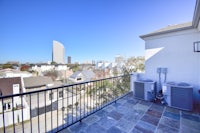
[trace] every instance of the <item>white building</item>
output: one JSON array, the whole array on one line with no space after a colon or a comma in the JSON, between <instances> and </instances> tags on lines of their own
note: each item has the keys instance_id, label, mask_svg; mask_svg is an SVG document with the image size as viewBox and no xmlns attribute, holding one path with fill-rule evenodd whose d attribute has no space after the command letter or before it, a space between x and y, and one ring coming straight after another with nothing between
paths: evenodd
<instances>
[{"instance_id":1,"label":"white building","mask_svg":"<svg viewBox=\"0 0 200 133\"><path fill-rule=\"evenodd\" d=\"M69 70L69 66L68 68L67 65L42 65L40 66L36 65L32 67L32 70L40 72L51 71L51 70L55 70L59 71L64 70L64 71Z\"/></svg>"},{"instance_id":2,"label":"white building","mask_svg":"<svg viewBox=\"0 0 200 133\"><path fill-rule=\"evenodd\" d=\"M104 62L97 62L95 68L96 69L112 69L118 65L116 63Z\"/></svg>"},{"instance_id":3,"label":"white building","mask_svg":"<svg viewBox=\"0 0 200 133\"><path fill-rule=\"evenodd\" d=\"M22 122L22 109L23 111L23 120L25 121L30 119L29 111L29 107L26 101L24 96L15 96L12 98L13 97L3 98L1 103L0 101L0 120L1 118L0 124L0 128L2 128L4 126L8 126L14 124L12 123L17 123ZM12 77L10 78L0 78L0 96L13 95L25 92L24 84L23 82L23 78L19 77ZM4 116L5 122L5 123L2 122ZM15 121L12 120L13 116L14 116Z\"/></svg>"},{"instance_id":4,"label":"white building","mask_svg":"<svg viewBox=\"0 0 200 133\"><path fill-rule=\"evenodd\" d=\"M9 69L4 69L0 70L0 78L4 78L15 77L23 77L21 78L27 77L31 77L32 75L32 74L26 71L22 71L8 68Z\"/></svg>"},{"instance_id":5,"label":"white building","mask_svg":"<svg viewBox=\"0 0 200 133\"><path fill-rule=\"evenodd\" d=\"M146 49L145 58L145 78L152 79L158 81L158 77L157 68L167 68L167 76L166 81L182 82L186 82L190 84L194 87L194 96L196 100L200 101L199 91L200 89L200 52L195 52L194 49L194 43L199 46L195 46L200 48L200 34L200 1L197 0L194 14L192 22L184 23L183 24L171 25L151 33L144 35L140 36L145 42L145 51Z\"/></svg>"},{"instance_id":6,"label":"white building","mask_svg":"<svg viewBox=\"0 0 200 133\"><path fill-rule=\"evenodd\" d=\"M52 59L52 61L57 63L60 64L64 64L65 62L65 49L63 45L64 44L62 44L59 42L54 40L53 43Z\"/></svg>"},{"instance_id":7,"label":"white building","mask_svg":"<svg viewBox=\"0 0 200 133\"><path fill-rule=\"evenodd\" d=\"M77 71L69 77L69 81L70 80L76 83L81 82L86 82L94 79L95 77L95 73L93 71L89 70L84 70L82 71Z\"/></svg>"}]
</instances>

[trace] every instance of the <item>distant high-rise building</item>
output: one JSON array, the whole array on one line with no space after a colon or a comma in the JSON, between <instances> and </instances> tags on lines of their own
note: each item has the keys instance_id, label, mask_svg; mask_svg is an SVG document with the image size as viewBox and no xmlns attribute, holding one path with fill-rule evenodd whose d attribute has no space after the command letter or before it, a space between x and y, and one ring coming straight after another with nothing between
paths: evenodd
<instances>
[{"instance_id":1,"label":"distant high-rise building","mask_svg":"<svg viewBox=\"0 0 200 133\"><path fill-rule=\"evenodd\" d=\"M63 44L60 43L60 42L53 40L53 44L52 57L52 62L55 62L59 64L64 64L65 62L65 50Z\"/></svg>"},{"instance_id":2,"label":"distant high-rise building","mask_svg":"<svg viewBox=\"0 0 200 133\"><path fill-rule=\"evenodd\" d=\"M68 64L71 64L71 56L68 56Z\"/></svg>"}]
</instances>

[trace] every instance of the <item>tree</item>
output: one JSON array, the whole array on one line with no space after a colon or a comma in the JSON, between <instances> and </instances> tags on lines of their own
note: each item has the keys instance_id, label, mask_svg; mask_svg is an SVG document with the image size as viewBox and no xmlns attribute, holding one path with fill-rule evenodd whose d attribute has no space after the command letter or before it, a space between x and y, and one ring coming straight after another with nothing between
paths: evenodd
<instances>
[{"instance_id":1,"label":"tree","mask_svg":"<svg viewBox=\"0 0 200 133\"><path fill-rule=\"evenodd\" d=\"M3 64L2 68L4 69L9 68L13 68L11 64Z\"/></svg>"},{"instance_id":2,"label":"tree","mask_svg":"<svg viewBox=\"0 0 200 133\"><path fill-rule=\"evenodd\" d=\"M69 69L72 69L74 73L75 72L81 70L80 67L80 65L78 64L68 64Z\"/></svg>"},{"instance_id":3,"label":"tree","mask_svg":"<svg viewBox=\"0 0 200 133\"><path fill-rule=\"evenodd\" d=\"M51 65L56 65L57 63L53 61L52 60Z\"/></svg>"},{"instance_id":4,"label":"tree","mask_svg":"<svg viewBox=\"0 0 200 133\"><path fill-rule=\"evenodd\" d=\"M114 67L113 70L113 75L116 76L118 75L118 72L117 67Z\"/></svg>"},{"instance_id":5,"label":"tree","mask_svg":"<svg viewBox=\"0 0 200 133\"><path fill-rule=\"evenodd\" d=\"M50 77L54 80L56 80L59 75L58 71L52 70L48 71L47 70L44 74L44 76L46 76Z\"/></svg>"},{"instance_id":6,"label":"tree","mask_svg":"<svg viewBox=\"0 0 200 133\"><path fill-rule=\"evenodd\" d=\"M128 59L126 63L126 67L133 67L133 71L136 72L140 72L144 71L144 67L145 59L144 57L132 57L128 58Z\"/></svg>"},{"instance_id":7,"label":"tree","mask_svg":"<svg viewBox=\"0 0 200 133\"><path fill-rule=\"evenodd\" d=\"M27 65L22 65L20 69L22 71L29 71L29 66Z\"/></svg>"}]
</instances>

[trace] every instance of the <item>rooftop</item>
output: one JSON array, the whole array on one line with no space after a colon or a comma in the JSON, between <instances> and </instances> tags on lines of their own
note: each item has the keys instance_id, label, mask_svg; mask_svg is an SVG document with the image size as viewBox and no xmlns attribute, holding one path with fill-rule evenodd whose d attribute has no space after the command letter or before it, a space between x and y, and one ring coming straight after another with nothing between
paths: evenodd
<instances>
[{"instance_id":1,"label":"rooftop","mask_svg":"<svg viewBox=\"0 0 200 133\"><path fill-rule=\"evenodd\" d=\"M114 103L84 119L83 119L81 123L79 122L66 129L61 131L60 133L92 133L96 132L101 133L130 133L134 132L139 133L153 133L153 132L157 133L164 132L177 133L181 133L185 132L188 133L190 132L195 133L199 133L200 129L200 114L193 113L176 109L161 105L150 102L134 99L132 93L129 93L128 95Z\"/></svg>"},{"instance_id":2,"label":"rooftop","mask_svg":"<svg viewBox=\"0 0 200 133\"><path fill-rule=\"evenodd\" d=\"M26 88L32 88L36 87L45 86L48 84L53 83L53 81L50 77L44 76L39 76L37 77L30 77L24 78L24 83Z\"/></svg>"},{"instance_id":3,"label":"rooftop","mask_svg":"<svg viewBox=\"0 0 200 133\"><path fill-rule=\"evenodd\" d=\"M0 78L0 85L1 89L0 87L0 92L2 95L3 96L8 95L12 95L14 93L13 90L13 85L19 84L17 85L19 85L20 93L22 91L21 78L19 77L14 77L10 78Z\"/></svg>"},{"instance_id":4,"label":"rooftop","mask_svg":"<svg viewBox=\"0 0 200 133\"><path fill-rule=\"evenodd\" d=\"M165 27L150 33L149 33L145 35L141 35L140 37L142 38L154 35L159 35L165 33L170 33L171 32L183 30L192 28L192 22L188 22L184 23L171 25L169 25Z\"/></svg>"}]
</instances>

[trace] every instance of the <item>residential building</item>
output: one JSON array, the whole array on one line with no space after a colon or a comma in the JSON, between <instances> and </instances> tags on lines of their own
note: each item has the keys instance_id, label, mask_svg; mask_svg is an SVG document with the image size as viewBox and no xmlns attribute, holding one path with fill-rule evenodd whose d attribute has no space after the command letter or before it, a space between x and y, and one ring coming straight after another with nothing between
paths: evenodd
<instances>
[{"instance_id":1,"label":"residential building","mask_svg":"<svg viewBox=\"0 0 200 133\"><path fill-rule=\"evenodd\" d=\"M22 71L14 69L6 68L8 69L4 69L0 70L0 78L16 77L31 77L32 75L32 74L26 71Z\"/></svg>"},{"instance_id":2,"label":"residential building","mask_svg":"<svg viewBox=\"0 0 200 133\"><path fill-rule=\"evenodd\" d=\"M1 96L3 96L17 94L24 92L25 92L24 85L23 87L23 82L21 77L13 77L9 78L0 78L0 92ZM18 108L16 107L21 106L21 102L19 97L17 96L18 97L14 97L14 102L15 103L11 104L12 103L12 99L9 98L4 101L3 105L0 104L0 112L2 112L2 105L3 107L6 111L9 111L13 109L14 108Z\"/></svg>"},{"instance_id":3,"label":"residential building","mask_svg":"<svg viewBox=\"0 0 200 133\"><path fill-rule=\"evenodd\" d=\"M167 82L171 81L176 82L184 82L188 83L194 87L193 89L194 95L194 99L200 103L199 88L200 90L200 54L196 48L200 47L200 1L197 0L194 14L192 22L189 22L180 24L170 25L164 28L155 31L148 34L143 35L139 36L145 41L145 77L153 80L158 81L158 71L161 67L161 71L166 74L165 76ZM164 82L163 79L165 77L160 77L162 78L162 83Z\"/></svg>"},{"instance_id":4,"label":"residential building","mask_svg":"<svg viewBox=\"0 0 200 133\"><path fill-rule=\"evenodd\" d=\"M1 96L11 96L13 97L8 97L3 99L3 100L1 99L2 102L0 102L0 118L3 118L7 120L5 124L4 122L4 125L10 125L13 123L18 123L30 119L29 111L29 107L26 101L24 96L16 96L17 93L18 94L25 92L24 84L23 82L23 78L21 77L13 77L9 78L0 78L0 92ZM0 129L3 125L3 122L1 119L0 124ZM22 111L23 109L23 114L21 113ZM22 114L23 116L23 121L22 118ZM4 115L1 114L4 113ZM14 94L15 96L13 96Z\"/></svg>"},{"instance_id":5,"label":"residential building","mask_svg":"<svg viewBox=\"0 0 200 133\"><path fill-rule=\"evenodd\" d=\"M54 40L53 43L52 59L52 62L56 62L58 64L64 64L65 62L65 50L64 45L59 42Z\"/></svg>"},{"instance_id":6,"label":"residential building","mask_svg":"<svg viewBox=\"0 0 200 133\"><path fill-rule=\"evenodd\" d=\"M73 74L69 77L70 80L74 82L84 82L89 81L95 79L95 75L93 71L89 70L85 70L81 71L78 71Z\"/></svg>"},{"instance_id":7,"label":"residential building","mask_svg":"<svg viewBox=\"0 0 200 133\"><path fill-rule=\"evenodd\" d=\"M65 78L65 75L67 78L66 74L69 69L70 68L66 66L68 65L61 64L57 65L51 65L45 64L47 65L36 65L32 67L32 70L38 72L39 77L40 76L43 76L44 73L48 71L52 71L56 70L56 71L60 72L60 78Z\"/></svg>"},{"instance_id":8,"label":"residential building","mask_svg":"<svg viewBox=\"0 0 200 133\"><path fill-rule=\"evenodd\" d=\"M53 80L49 77L45 76L38 76L36 77L30 77L24 78L24 86L27 92L38 90L45 89L48 87L46 86L53 84Z\"/></svg>"},{"instance_id":9,"label":"residential building","mask_svg":"<svg viewBox=\"0 0 200 133\"><path fill-rule=\"evenodd\" d=\"M24 78L24 84L27 92L32 92L36 91L43 90L46 92L44 93L33 93L31 96L31 98L29 97L26 98L26 100L31 109L32 112L31 117L34 117L38 115L38 109L40 110L40 114L44 113L43 111L46 106L47 110L47 112L54 110L58 109L57 108L61 109L63 107L67 107L67 102L69 106L75 104L76 100L78 97L74 92L75 91L71 88L65 89L65 92L62 87L63 86L62 82L58 81L54 81L49 77L41 76L39 77L34 77ZM63 97L70 97L66 99L64 99L68 101L64 104L62 104L62 101ZM46 89L56 88L59 87L61 88L57 89L46 91ZM38 106L38 100L40 101Z\"/></svg>"}]
</instances>

